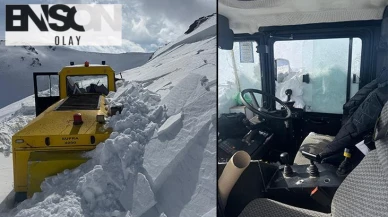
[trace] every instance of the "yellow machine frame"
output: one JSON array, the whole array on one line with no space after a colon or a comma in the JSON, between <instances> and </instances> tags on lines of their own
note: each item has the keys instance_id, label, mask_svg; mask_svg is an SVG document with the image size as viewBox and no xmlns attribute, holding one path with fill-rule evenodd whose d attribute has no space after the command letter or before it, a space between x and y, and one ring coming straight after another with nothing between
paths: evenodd
<instances>
[{"instance_id":1,"label":"yellow machine frame","mask_svg":"<svg viewBox=\"0 0 388 217\"><path fill-rule=\"evenodd\" d=\"M115 80L115 74L111 67L104 65L92 65L88 66L80 65L64 67L59 73L59 84L60 100L48 108L21 130L15 134L12 139L13 160L14 174L14 181L15 201L21 201L27 197L31 197L35 192L40 191L40 185L45 178L61 172L65 169L71 169L76 167L88 160L82 155L87 151L93 150L97 144L104 141L110 136L112 129L104 127L104 123L96 122L96 115L109 115L105 103L105 96L101 95L99 98L99 108L94 110L73 110L57 111L56 108L62 104L68 97L66 85L66 77L70 75L108 75L108 87L109 91L116 91ZM74 114L81 114L83 122L81 125L76 125L72 122Z\"/></svg>"}]
</instances>

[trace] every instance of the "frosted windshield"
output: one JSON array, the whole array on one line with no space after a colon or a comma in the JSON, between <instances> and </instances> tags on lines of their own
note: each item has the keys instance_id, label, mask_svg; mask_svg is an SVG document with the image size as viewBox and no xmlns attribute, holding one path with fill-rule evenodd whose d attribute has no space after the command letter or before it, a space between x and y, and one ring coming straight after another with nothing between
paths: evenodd
<instances>
[{"instance_id":1,"label":"frosted windshield","mask_svg":"<svg viewBox=\"0 0 388 217\"><path fill-rule=\"evenodd\" d=\"M282 64L278 64L277 71L276 92L276 96L282 100L286 100L285 90L290 89L293 91L292 100L296 102L294 107L304 108L305 111L310 112L330 113L341 114L343 105L346 101L348 68L349 60L349 48L350 38L340 38L338 39L297 40L291 41L277 41L274 45L274 56L275 60L281 60ZM359 38L354 38L352 42L352 56L351 73L360 76L361 41ZM358 91L358 84L351 83L350 88L351 88L350 97ZM309 82L303 82L303 75L308 75ZM289 64L284 64L288 61Z\"/></svg>"}]
</instances>

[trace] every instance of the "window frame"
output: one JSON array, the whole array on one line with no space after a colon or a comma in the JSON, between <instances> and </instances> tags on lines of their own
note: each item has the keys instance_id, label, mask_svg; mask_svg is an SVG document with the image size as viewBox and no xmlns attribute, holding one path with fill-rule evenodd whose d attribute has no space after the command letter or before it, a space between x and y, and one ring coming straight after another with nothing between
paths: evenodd
<instances>
[{"instance_id":1,"label":"window frame","mask_svg":"<svg viewBox=\"0 0 388 217\"><path fill-rule=\"evenodd\" d=\"M36 96L39 97L59 97L59 76L58 74L46 73L40 73L40 74L36 76ZM41 91L39 91L39 77L45 77L47 76L49 80L49 85L48 89L50 94L49 96L39 96L39 93L43 92ZM57 95L53 95L52 92L53 87L55 84L54 85L52 81L53 81L52 76L57 76L58 78L58 83L57 81L58 89L58 93ZM46 90L42 90L44 91Z\"/></svg>"},{"instance_id":2,"label":"window frame","mask_svg":"<svg viewBox=\"0 0 388 217\"><path fill-rule=\"evenodd\" d=\"M360 89L371 81L376 78L377 55L375 51L379 41L380 34L381 20L374 20L370 21L354 21L330 23L308 24L284 26L280 26L260 27L256 33L252 34L235 34L234 41L256 41L258 45L256 52L259 56L262 80L262 90L271 94L275 95L274 60L274 43L277 41L286 40L290 40L290 36L292 35L293 40L323 39L340 38L360 38L362 41L359 88ZM275 109L275 102L264 97L262 104L265 108L272 110Z\"/></svg>"},{"instance_id":3,"label":"window frame","mask_svg":"<svg viewBox=\"0 0 388 217\"><path fill-rule=\"evenodd\" d=\"M107 85L106 87L109 91L109 76L106 74L86 74L88 75L84 74L86 75L66 75L66 88L68 84L68 77L82 77L91 76L89 77L96 76L106 76ZM66 90L67 96L69 96L69 93L67 93L67 88ZM87 93L85 94L89 94L91 93Z\"/></svg>"}]
</instances>

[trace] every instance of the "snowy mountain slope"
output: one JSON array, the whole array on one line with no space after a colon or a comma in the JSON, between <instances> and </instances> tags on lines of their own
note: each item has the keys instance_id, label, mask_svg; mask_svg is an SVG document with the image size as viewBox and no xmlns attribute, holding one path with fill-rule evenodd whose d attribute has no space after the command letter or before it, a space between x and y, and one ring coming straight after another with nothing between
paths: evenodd
<instances>
[{"instance_id":1,"label":"snowy mountain slope","mask_svg":"<svg viewBox=\"0 0 388 217\"><path fill-rule=\"evenodd\" d=\"M114 54L96 53L79 51L63 47L42 47L20 46L14 46L6 47L4 40L0 40L0 92L7 92L6 96L3 93L0 97L0 108L30 95L33 93L33 87L32 72L57 72L72 61L79 64L87 61L99 64L104 60L116 71L119 72L123 70L134 68L142 65L147 62L151 54L149 53L132 53Z\"/></svg>"},{"instance_id":2,"label":"snowy mountain slope","mask_svg":"<svg viewBox=\"0 0 388 217\"><path fill-rule=\"evenodd\" d=\"M191 43L202 40L204 39L213 37L214 35L213 33L217 31L216 28L217 28L216 23L216 17L217 16L213 15L200 25L195 28L190 34L185 34L179 37L178 38L175 42L171 43L170 43L154 52L153 57L154 58L166 52L171 51L176 47L185 44Z\"/></svg>"},{"instance_id":3,"label":"snowy mountain slope","mask_svg":"<svg viewBox=\"0 0 388 217\"><path fill-rule=\"evenodd\" d=\"M34 98L31 94L31 96L29 96L20 100L6 106L0 109L0 120L3 120L10 117L11 116L16 112L14 111L18 111L23 108L27 106L28 107L34 107Z\"/></svg>"},{"instance_id":4,"label":"snowy mountain slope","mask_svg":"<svg viewBox=\"0 0 388 217\"><path fill-rule=\"evenodd\" d=\"M122 72L126 82L115 94L110 94L107 100L111 103L120 103L124 105L123 113L110 119L108 124L114 128L114 132L107 141L98 145L95 151L89 153L91 160L72 171L66 171L48 179L42 185L43 192L35 194L33 198L21 203L18 207L2 214L12 216L64 216L140 216L144 217L159 216L199 216L215 216L216 196L216 131L215 127L216 115L216 94L215 90L216 72L216 38L215 19L209 19L191 33L171 43L143 66ZM0 109L0 115L11 113ZM19 114L7 118L11 121L21 113L15 112ZM7 108L17 108L16 104ZM209 28L213 29L212 36Z\"/></svg>"}]
</instances>

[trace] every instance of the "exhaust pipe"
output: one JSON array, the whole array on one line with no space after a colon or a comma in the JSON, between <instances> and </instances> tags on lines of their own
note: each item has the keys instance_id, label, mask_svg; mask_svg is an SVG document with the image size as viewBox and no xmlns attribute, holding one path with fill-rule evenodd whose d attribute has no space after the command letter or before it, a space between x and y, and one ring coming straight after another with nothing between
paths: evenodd
<instances>
[{"instance_id":1,"label":"exhaust pipe","mask_svg":"<svg viewBox=\"0 0 388 217\"><path fill-rule=\"evenodd\" d=\"M243 151L237 151L228 162L221 175L218 181L218 188L220 196L222 207L224 210L231 190L237 181L244 170L249 166L251 159L250 155L247 152Z\"/></svg>"}]
</instances>

